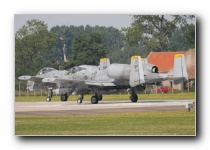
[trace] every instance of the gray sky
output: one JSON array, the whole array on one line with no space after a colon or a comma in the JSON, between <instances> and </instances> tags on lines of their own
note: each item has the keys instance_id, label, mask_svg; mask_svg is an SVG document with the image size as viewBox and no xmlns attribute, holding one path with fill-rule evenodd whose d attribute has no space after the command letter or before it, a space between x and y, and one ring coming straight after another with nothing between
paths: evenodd
<instances>
[{"instance_id":1,"label":"gray sky","mask_svg":"<svg viewBox=\"0 0 210 150\"><path fill-rule=\"evenodd\" d=\"M129 27L132 22L132 15L128 15L120 14L119 15L113 14L115 15L109 14L111 15L103 14L93 14L89 15L85 14L70 14L72 15L66 14L67 15L58 14L52 15L54 14L38 14L40 15L34 14L16 14L15 17L15 32L21 28L26 22L27 21L33 19L37 19L43 21L48 25L49 29L54 26L59 25L59 26L64 25L68 25L66 26L73 25L77 26L82 25L87 26L85 25L96 26L94 25L104 26L109 27L107 26L112 26L116 28L120 29L123 27Z\"/></svg>"}]
</instances>

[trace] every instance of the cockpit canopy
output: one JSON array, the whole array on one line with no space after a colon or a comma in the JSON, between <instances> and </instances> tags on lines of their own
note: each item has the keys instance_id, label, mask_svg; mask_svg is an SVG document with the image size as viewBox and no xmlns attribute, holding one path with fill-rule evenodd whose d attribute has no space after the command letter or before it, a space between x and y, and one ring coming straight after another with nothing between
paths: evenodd
<instances>
[{"instance_id":1,"label":"cockpit canopy","mask_svg":"<svg viewBox=\"0 0 210 150\"><path fill-rule=\"evenodd\" d=\"M82 70L85 70L86 68L76 66L71 68L67 71L69 71L68 74L73 74Z\"/></svg>"},{"instance_id":2,"label":"cockpit canopy","mask_svg":"<svg viewBox=\"0 0 210 150\"><path fill-rule=\"evenodd\" d=\"M50 67L46 67L42 69L38 72L37 76L38 75L41 75L47 73L51 71L56 71L56 69Z\"/></svg>"}]
</instances>

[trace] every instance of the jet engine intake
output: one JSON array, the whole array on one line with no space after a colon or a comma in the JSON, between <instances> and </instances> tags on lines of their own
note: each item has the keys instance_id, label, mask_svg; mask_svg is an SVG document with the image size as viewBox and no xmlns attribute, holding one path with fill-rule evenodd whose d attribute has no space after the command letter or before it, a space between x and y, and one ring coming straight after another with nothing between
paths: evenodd
<instances>
[{"instance_id":1,"label":"jet engine intake","mask_svg":"<svg viewBox=\"0 0 210 150\"><path fill-rule=\"evenodd\" d=\"M158 73L158 67L157 66L153 66L151 72L154 73Z\"/></svg>"},{"instance_id":2,"label":"jet engine intake","mask_svg":"<svg viewBox=\"0 0 210 150\"><path fill-rule=\"evenodd\" d=\"M159 69L158 71L158 67L152 64L144 64L143 62L142 66L143 64L143 69L145 73L158 73Z\"/></svg>"}]
</instances>

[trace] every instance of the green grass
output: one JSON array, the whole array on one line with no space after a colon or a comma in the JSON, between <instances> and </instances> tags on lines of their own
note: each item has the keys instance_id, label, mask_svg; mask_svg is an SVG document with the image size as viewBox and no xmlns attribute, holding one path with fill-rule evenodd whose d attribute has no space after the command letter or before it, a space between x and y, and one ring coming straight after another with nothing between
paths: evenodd
<instances>
[{"instance_id":1,"label":"green grass","mask_svg":"<svg viewBox=\"0 0 210 150\"><path fill-rule=\"evenodd\" d=\"M138 99L141 100L158 100L175 99L195 99L195 92L183 92L185 93L180 93L168 94L170 93L164 94L166 93L162 94L138 94ZM46 96L16 96L15 99L16 102L41 102L46 101ZM103 95L103 101L110 100L129 100L130 95L128 94L111 94L109 95ZM69 95L68 101L76 101L78 97L78 96ZM60 101L60 96L53 96L52 101ZM85 95L84 98L85 101L90 101L90 99L92 95Z\"/></svg>"},{"instance_id":2,"label":"green grass","mask_svg":"<svg viewBox=\"0 0 210 150\"><path fill-rule=\"evenodd\" d=\"M34 116L30 117L16 116L15 119L15 134L18 135L141 135L184 135L195 136L195 111L188 112L186 109L182 111L174 111L152 112L147 112L125 113L102 114L84 115L77 115L55 116Z\"/></svg>"}]
</instances>

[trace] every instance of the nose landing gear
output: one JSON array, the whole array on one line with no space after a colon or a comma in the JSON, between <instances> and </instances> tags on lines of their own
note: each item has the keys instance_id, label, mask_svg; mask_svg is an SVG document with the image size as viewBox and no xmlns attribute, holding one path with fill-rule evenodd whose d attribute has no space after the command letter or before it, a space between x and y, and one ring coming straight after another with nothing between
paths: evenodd
<instances>
[{"instance_id":1,"label":"nose landing gear","mask_svg":"<svg viewBox=\"0 0 210 150\"><path fill-rule=\"evenodd\" d=\"M49 88L48 90L48 94L46 100L48 102L50 102L53 95L52 90L52 88Z\"/></svg>"},{"instance_id":2,"label":"nose landing gear","mask_svg":"<svg viewBox=\"0 0 210 150\"><path fill-rule=\"evenodd\" d=\"M83 94L78 96L80 97L77 99L77 103L79 104L82 103L84 96Z\"/></svg>"}]
</instances>

